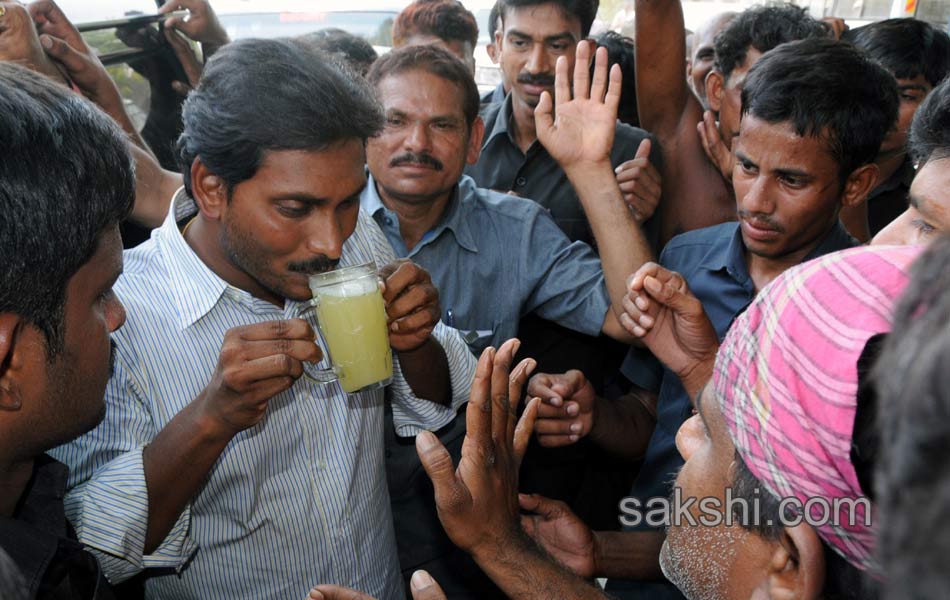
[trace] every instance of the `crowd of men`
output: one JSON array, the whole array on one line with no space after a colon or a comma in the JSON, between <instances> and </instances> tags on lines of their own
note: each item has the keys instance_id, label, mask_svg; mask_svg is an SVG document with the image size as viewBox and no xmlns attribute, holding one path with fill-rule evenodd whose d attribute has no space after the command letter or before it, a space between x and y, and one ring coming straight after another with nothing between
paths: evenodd
<instances>
[{"instance_id":1,"label":"crowd of men","mask_svg":"<svg viewBox=\"0 0 950 600\"><path fill-rule=\"evenodd\" d=\"M489 55L501 66L502 84L481 96L473 78L477 20L458 0L415 0L396 17L387 54L343 30L325 30L295 38L230 40L207 0L168 0L162 29L123 30L121 38L155 51L132 66L150 82L151 112L140 130L97 55L54 1L0 2L0 249L6 258L0 286L0 598L588 599L891 599L944 597L948 576L950 477L943 453L950 448L950 328L950 36L924 21L894 18L851 29L786 3L721 14L690 34L678 0L635 0L624 5L622 34L590 35L598 0L499 0L491 12ZM303 376L305 365L328 366L326 343L308 308L311 275L371 261L378 265L394 368L391 384L354 393Z\"/></svg>"}]
</instances>

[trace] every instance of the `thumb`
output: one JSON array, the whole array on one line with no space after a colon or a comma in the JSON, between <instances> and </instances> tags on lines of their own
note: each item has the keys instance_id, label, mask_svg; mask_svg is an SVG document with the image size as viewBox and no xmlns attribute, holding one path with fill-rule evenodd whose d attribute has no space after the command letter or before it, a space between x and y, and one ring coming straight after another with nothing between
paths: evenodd
<instances>
[{"instance_id":1,"label":"thumb","mask_svg":"<svg viewBox=\"0 0 950 600\"><path fill-rule=\"evenodd\" d=\"M433 433L425 431L416 435L416 449L423 467L433 484L437 505L440 497L461 497L461 485L455 476L455 469L450 454Z\"/></svg>"},{"instance_id":2,"label":"thumb","mask_svg":"<svg viewBox=\"0 0 950 600\"><path fill-rule=\"evenodd\" d=\"M86 59L61 39L48 34L42 34L40 37L40 43L47 55L61 63L70 72L81 70L86 67Z\"/></svg>"},{"instance_id":3,"label":"thumb","mask_svg":"<svg viewBox=\"0 0 950 600\"><path fill-rule=\"evenodd\" d=\"M413 600L446 600L446 595L436 581L424 570L418 570L413 573L410 583L412 596Z\"/></svg>"},{"instance_id":4,"label":"thumb","mask_svg":"<svg viewBox=\"0 0 950 600\"><path fill-rule=\"evenodd\" d=\"M649 158L650 153L652 148L652 142L649 138L645 138L647 139L642 140L639 146L635 155L635 159L640 158Z\"/></svg>"},{"instance_id":5,"label":"thumb","mask_svg":"<svg viewBox=\"0 0 950 600\"><path fill-rule=\"evenodd\" d=\"M691 299L689 295L678 289L673 284L673 279L664 283L651 275L644 280L644 287L651 297L652 297L662 304L669 307L678 313L689 312L692 307Z\"/></svg>"}]
</instances>

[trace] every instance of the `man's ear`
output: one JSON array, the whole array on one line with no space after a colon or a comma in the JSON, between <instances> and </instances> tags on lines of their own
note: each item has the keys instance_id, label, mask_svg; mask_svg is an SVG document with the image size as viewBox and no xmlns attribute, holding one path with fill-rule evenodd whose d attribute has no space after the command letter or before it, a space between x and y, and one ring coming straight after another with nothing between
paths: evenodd
<instances>
[{"instance_id":1,"label":"man's ear","mask_svg":"<svg viewBox=\"0 0 950 600\"><path fill-rule=\"evenodd\" d=\"M225 182L206 167L199 157L195 157L191 169L191 187L193 197L202 215L209 219L214 220L220 219L222 212L228 201L228 190Z\"/></svg>"},{"instance_id":2,"label":"man's ear","mask_svg":"<svg viewBox=\"0 0 950 600\"><path fill-rule=\"evenodd\" d=\"M849 175L844 187L841 202L843 207L851 207L856 206L865 201L870 193L877 185L880 173L878 166L872 163L860 167L855 170Z\"/></svg>"},{"instance_id":3,"label":"man's ear","mask_svg":"<svg viewBox=\"0 0 950 600\"><path fill-rule=\"evenodd\" d=\"M480 116L477 116L470 129L469 144L467 149L466 158L467 164L473 165L477 163L479 159L485 132L485 127L484 122Z\"/></svg>"},{"instance_id":4,"label":"man's ear","mask_svg":"<svg viewBox=\"0 0 950 600\"><path fill-rule=\"evenodd\" d=\"M816 600L821 597L825 582L826 570L823 545L814 528L807 524L802 523L796 526L784 528L780 541L776 544L768 565L768 585L769 597L774 600Z\"/></svg>"},{"instance_id":5,"label":"man's ear","mask_svg":"<svg viewBox=\"0 0 950 600\"><path fill-rule=\"evenodd\" d=\"M26 324L19 315L12 313L0 313L0 411L15 411L20 409L22 405L22 386L25 351L22 333Z\"/></svg>"},{"instance_id":6,"label":"man's ear","mask_svg":"<svg viewBox=\"0 0 950 600\"><path fill-rule=\"evenodd\" d=\"M705 83L707 100L710 110L718 114L721 109L724 93L724 88L725 84L724 79L721 73L714 69L706 75Z\"/></svg>"}]
</instances>

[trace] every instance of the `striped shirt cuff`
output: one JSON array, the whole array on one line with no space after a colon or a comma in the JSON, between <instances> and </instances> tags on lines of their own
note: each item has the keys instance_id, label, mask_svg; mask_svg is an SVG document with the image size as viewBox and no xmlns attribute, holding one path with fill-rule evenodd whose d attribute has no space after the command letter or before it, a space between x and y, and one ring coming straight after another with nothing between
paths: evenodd
<instances>
[{"instance_id":1,"label":"striped shirt cuff","mask_svg":"<svg viewBox=\"0 0 950 600\"><path fill-rule=\"evenodd\" d=\"M159 567L181 569L198 547L189 536L191 505L187 505L163 542L152 554L143 554L148 521L148 496L144 473L143 446L134 450L121 454L101 468L94 477L69 492L65 501L66 512L76 531L78 538L97 557L107 578L113 583L124 581L146 568Z\"/></svg>"},{"instance_id":2,"label":"striped shirt cuff","mask_svg":"<svg viewBox=\"0 0 950 600\"><path fill-rule=\"evenodd\" d=\"M412 437L423 431L435 431L445 426L453 420L458 410L469 398L477 362L457 330L446 326L440 321L434 329L432 335L442 346L447 356L452 390L451 406L442 406L414 395L398 364L398 360L394 355L394 375L390 390L393 400L393 416L396 433L402 437Z\"/></svg>"}]
</instances>

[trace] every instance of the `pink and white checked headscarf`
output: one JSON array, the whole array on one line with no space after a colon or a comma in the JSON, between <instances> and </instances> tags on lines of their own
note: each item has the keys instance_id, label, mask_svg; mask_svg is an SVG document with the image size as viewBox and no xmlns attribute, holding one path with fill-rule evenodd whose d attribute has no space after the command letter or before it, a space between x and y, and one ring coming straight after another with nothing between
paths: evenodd
<instances>
[{"instance_id":1,"label":"pink and white checked headscarf","mask_svg":"<svg viewBox=\"0 0 950 600\"><path fill-rule=\"evenodd\" d=\"M894 304L906 286L909 267L921 250L915 247L864 247L831 254L788 270L765 289L731 327L718 353L712 382L732 438L739 453L751 471L771 494L779 498L797 497L803 506L810 498L857 499L863 496L850 454L857 402L858 378L857 363L870 337L889 331ZM873 529L864 526L865 516L860 509L855 523L848 523L849 507L841 505L837 524L832 519L816 529L820 537L853 565L864 571L872 567ZM815 506L811 516L820 520L823 510Z\"/></svg>"}]
</instances>

